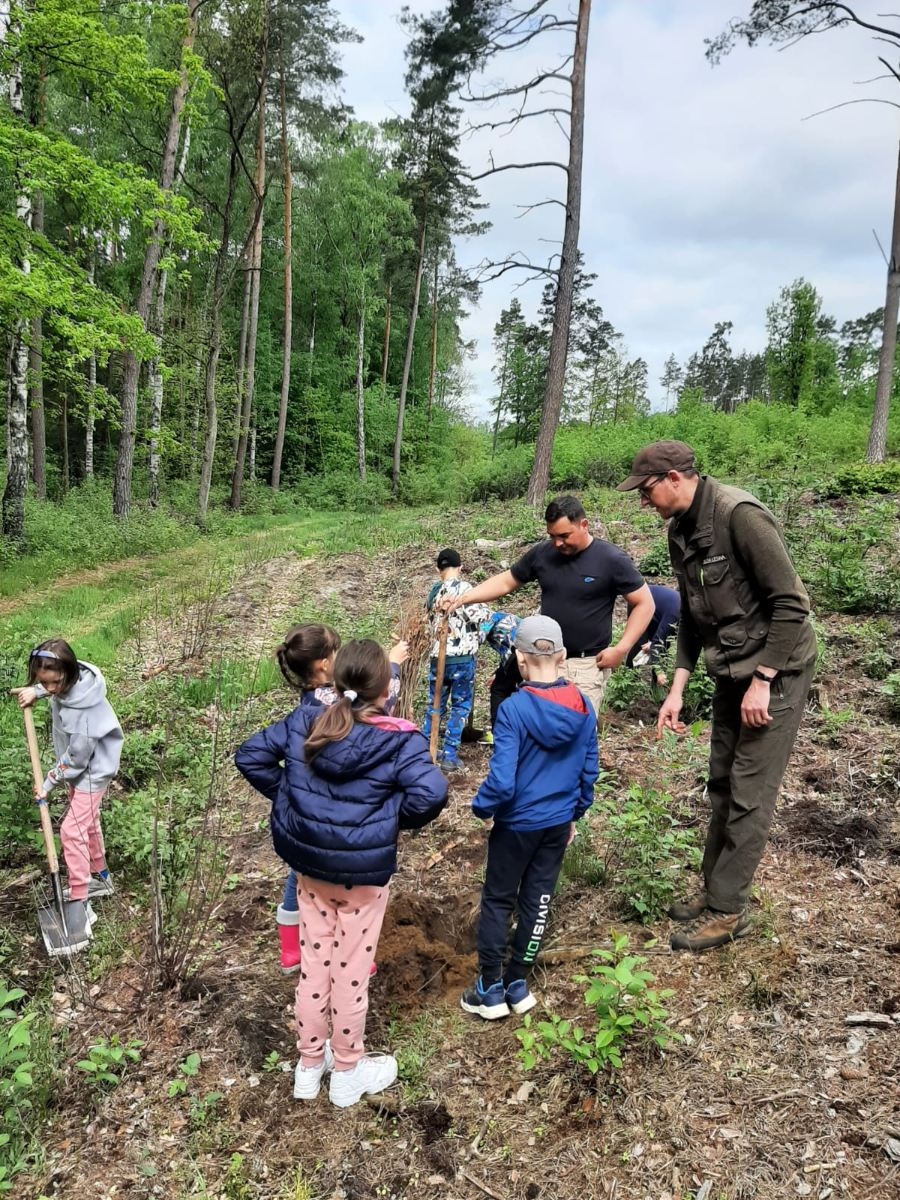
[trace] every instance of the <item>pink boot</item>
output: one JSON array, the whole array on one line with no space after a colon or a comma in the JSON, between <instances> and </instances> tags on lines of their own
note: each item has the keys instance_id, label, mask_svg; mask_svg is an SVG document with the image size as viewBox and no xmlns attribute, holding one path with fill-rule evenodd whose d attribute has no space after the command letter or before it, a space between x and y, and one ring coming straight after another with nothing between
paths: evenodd
<instances>
[{"instance_id":1,"label":"pink boot","mask_svg":"<svg viewBox=\"0 0 900 1200\"><path fill-rule=\"evenodd\" d=\"M280 948L280 962L282 973L289 974L297 972L300 966L301 957L299 931L300 915L298 910L288 910L279 904L276 915L276 921L278 925Z\"/></svg>"}]
</instances>

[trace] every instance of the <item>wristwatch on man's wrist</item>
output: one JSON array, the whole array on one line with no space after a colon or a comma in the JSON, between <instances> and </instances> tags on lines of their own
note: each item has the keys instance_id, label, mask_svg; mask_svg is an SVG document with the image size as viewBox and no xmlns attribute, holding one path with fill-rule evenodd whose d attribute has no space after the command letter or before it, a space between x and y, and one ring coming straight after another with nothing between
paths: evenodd
<instances>
[{"instance_id":1,"label":"wristwatch on man's wrist","mask_svg":"<svg viewBox=\"0 0 900 1200\"><path fill-rule=\"evenodd\" d=\"M777 672L772 675L768 675L757 669L753 673L753 678L760 680L769 684L773 683L777 680L779 673Z\"/></svg>"}]
</instances>

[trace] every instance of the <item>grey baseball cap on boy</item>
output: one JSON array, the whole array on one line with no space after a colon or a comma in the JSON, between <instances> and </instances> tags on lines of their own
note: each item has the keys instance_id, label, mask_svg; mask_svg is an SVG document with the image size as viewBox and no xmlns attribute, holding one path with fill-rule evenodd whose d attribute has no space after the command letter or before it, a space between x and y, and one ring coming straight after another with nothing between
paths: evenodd
<instances>
[{"instance_id":1,"label":"grey baseball cap on boy","mask_svg":"<svg viewBox=\"0 0 900 1200\"><path fill-rule=\"evenodd\" d=\"M544 615L535 615L524 618L519 624L515 635L514 648L522 653L538 656L550 656L560 653L564 648L562 629L556 620ZM552 649L537 649L536 642L551 642Z\"/></svg>"}]
</instances>

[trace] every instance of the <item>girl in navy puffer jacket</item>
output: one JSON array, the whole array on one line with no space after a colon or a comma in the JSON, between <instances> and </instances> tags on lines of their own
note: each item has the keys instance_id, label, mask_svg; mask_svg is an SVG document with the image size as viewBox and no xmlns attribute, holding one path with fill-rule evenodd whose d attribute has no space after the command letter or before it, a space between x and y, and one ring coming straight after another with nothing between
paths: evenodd
<instances>
[{"instance_id":1,"label":"girl in navy puffer jacket","mask_svg":"<svg viewBox=\"0 0 900 1200\"><path fill-rule=\"evenodd\" d=\"M302 963L296 998L299 1061L295 1074L295 1098L314 1099L324 1073L331 1070L330 1099L342 1108L393 1083L398 1069L393 1056L374 1057L363 1054L369 973L386 908L400 829L420 828L435 818L447 802L447 781L431 762L425 740L413 724L383 713L391 675L387 654L372 640L353 641L339 651L334 661L334 684L340 699L326 710L300 704L288 717L252 737L237 750L236 766L250 783L272 801L272 831L275 850L299 875Z\"/></svg>"}]
</instances>

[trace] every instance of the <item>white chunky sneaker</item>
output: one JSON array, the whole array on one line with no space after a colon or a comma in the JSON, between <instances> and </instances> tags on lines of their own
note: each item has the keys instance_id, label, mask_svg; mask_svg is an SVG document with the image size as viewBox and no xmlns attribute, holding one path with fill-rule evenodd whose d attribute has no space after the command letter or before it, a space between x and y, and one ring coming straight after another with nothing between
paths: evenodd
<instances>
[{"instance_id":1,"label":"white chunky sneaker","mask_svg":"<svg viewBox=\"0 0 900 1200\"><path fill-rule=\"evenodd\" d=\"M363 1095L379 1093L392 1085L397 1078L398 1068L396 1059L390 1055L365 1055L350 1070L332 1072L330 1081L329 1096L333 1104L342 1108L351 1106L359 1101Z\"/></svg>"},{"instance_id":2,"label":"white chunky sneaker","mask_svg":"<svg viewBox=\"0 0 900 1200\"><path fill-rule=\"evenodd\" d=\"M330 1044L326 1040L325 1049L325 1055L322 1063L319 1067L305 1068L299 1061L295 1070L293 1097L298 1100L311 1100L316 1098L319 1092L322 1078L325 1073L332 1071L334 1064L334 1059Z\"/></svg>"}]
</instances>

